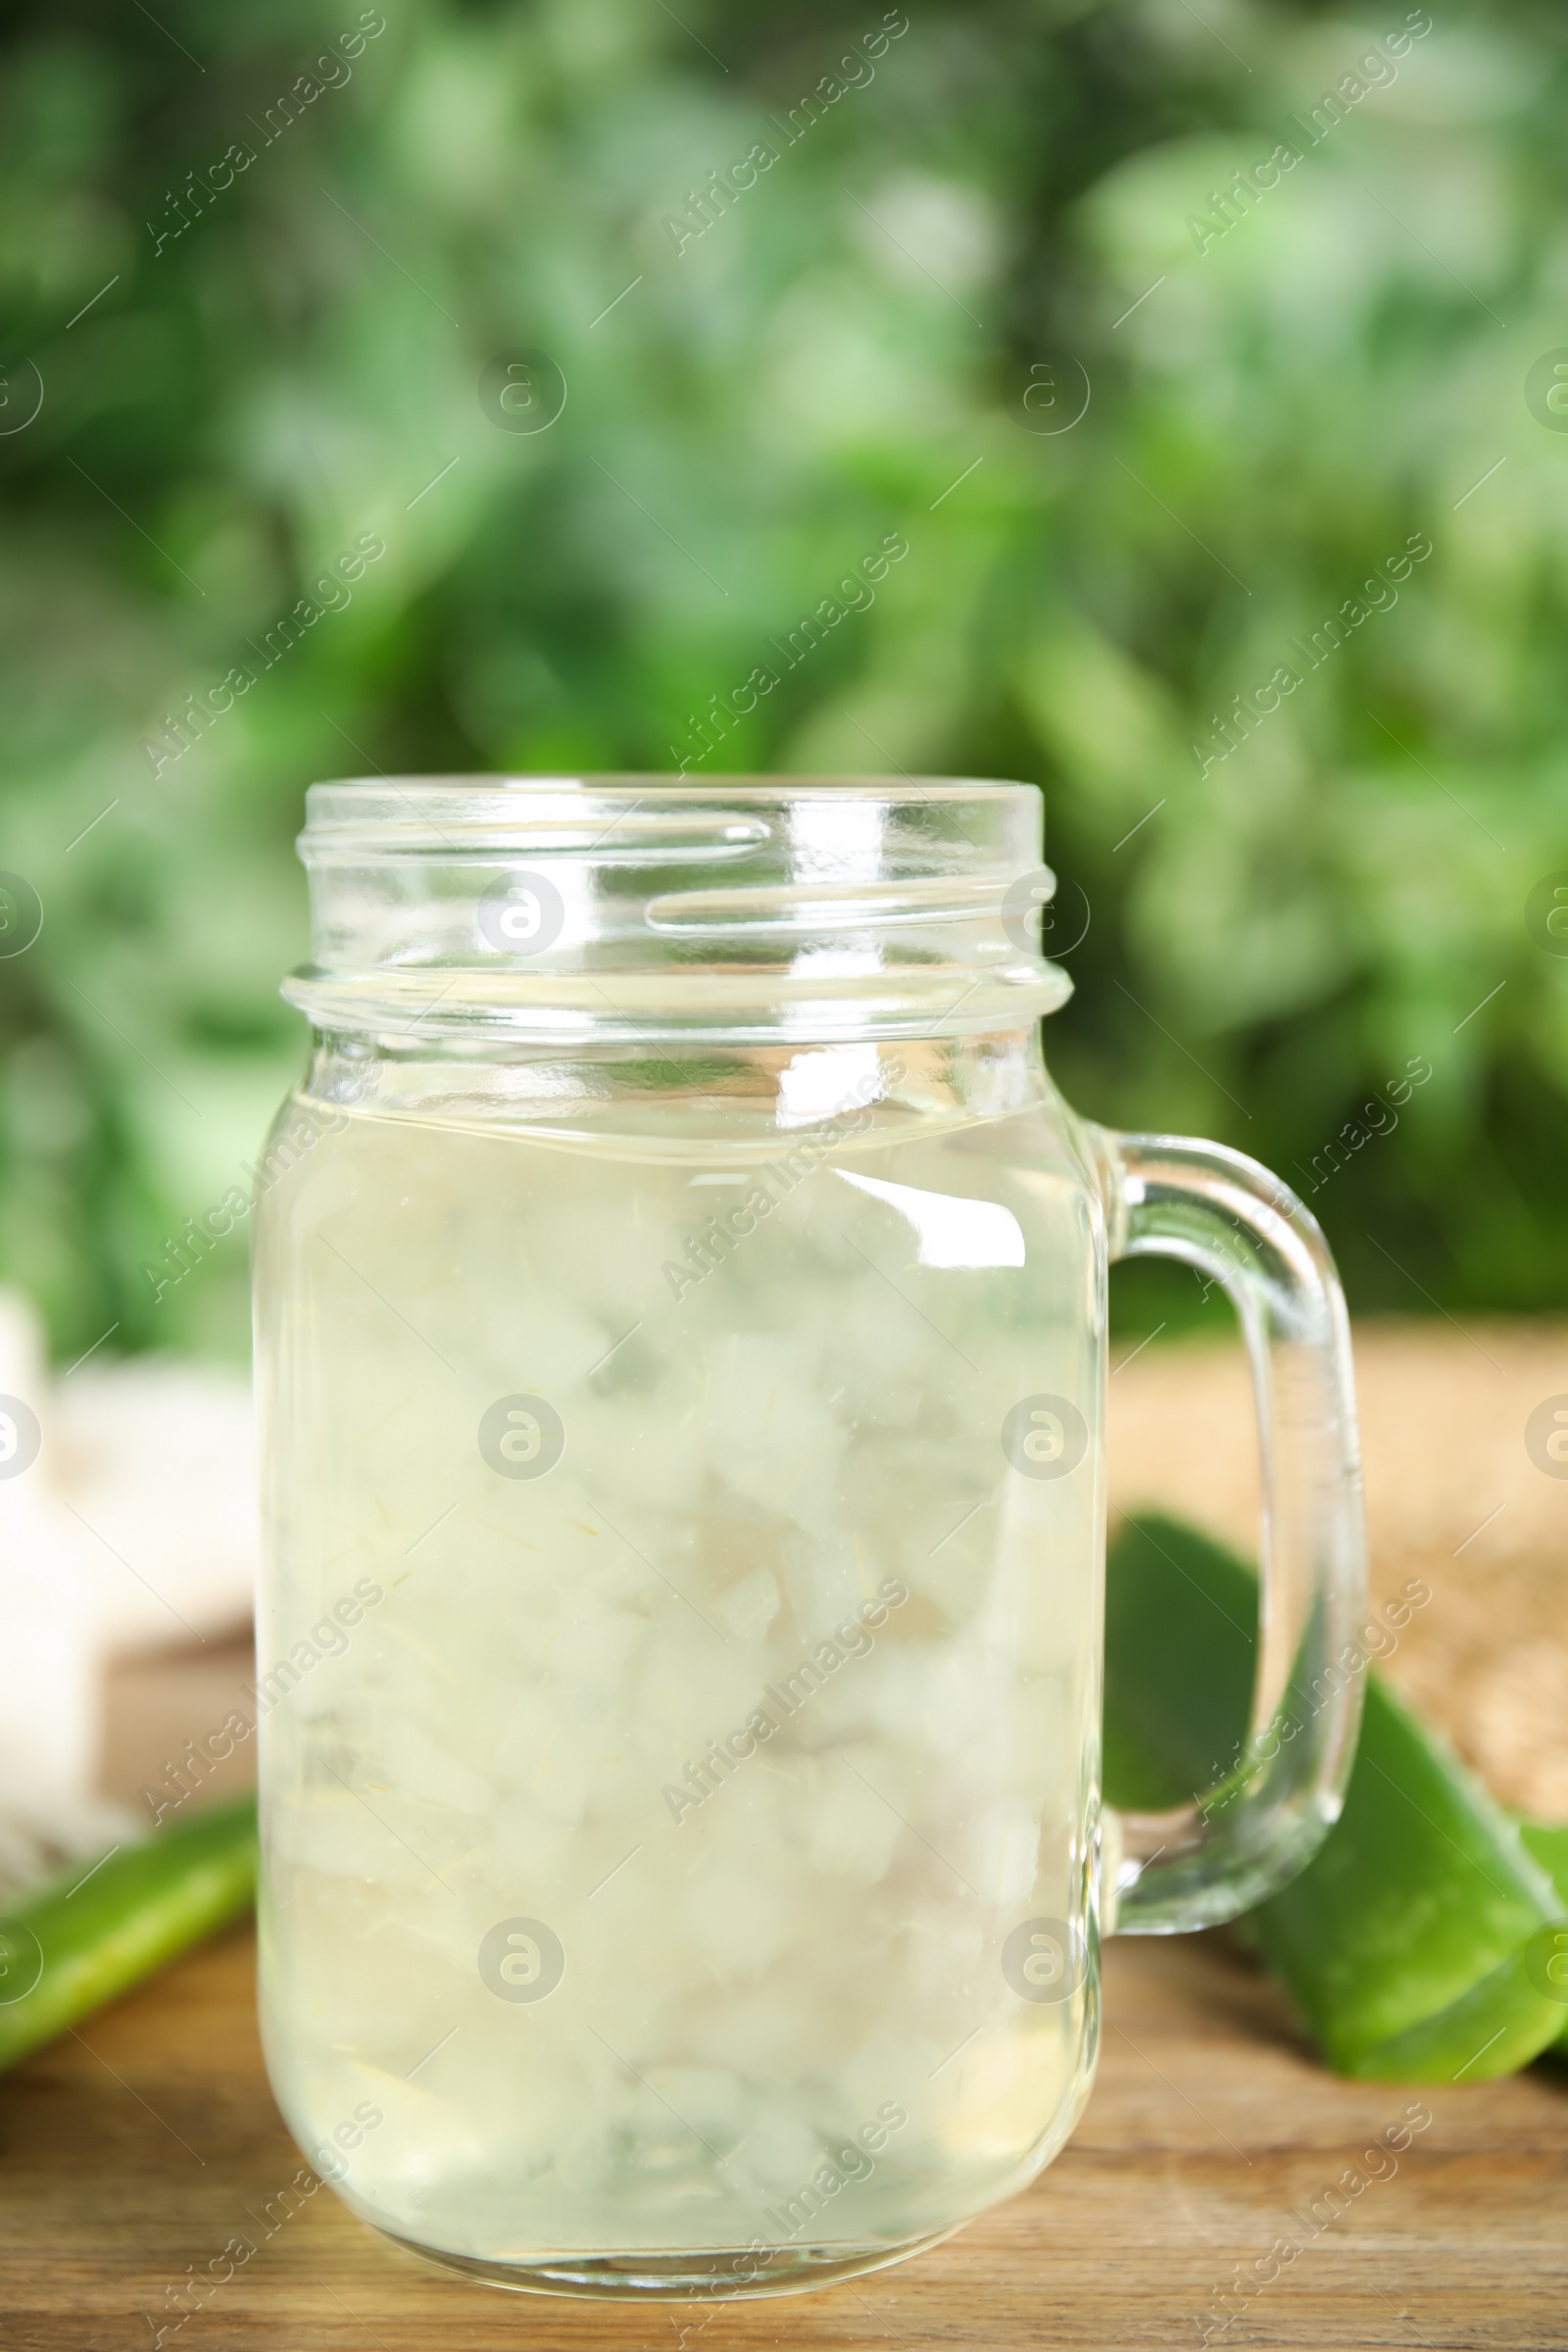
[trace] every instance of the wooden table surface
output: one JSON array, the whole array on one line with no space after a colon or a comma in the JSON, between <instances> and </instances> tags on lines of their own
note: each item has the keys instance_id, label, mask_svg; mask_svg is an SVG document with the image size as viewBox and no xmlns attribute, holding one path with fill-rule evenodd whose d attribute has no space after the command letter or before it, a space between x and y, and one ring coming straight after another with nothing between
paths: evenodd
<instances>
[{"instance_id":1,"label":"wooden table surface","mask_svg":"<svg viewBox=\"0 0 1568 2352\"><path fill-rule=\"evenodd\" d=\"M1287 2025L1277 1993L1218 1937L1113 1943L1106 1956L1106 2033L1098 2086L1073 2141L1034 2187L916 2261L832 2290L746 2304L644 2307L503 2294L459 2280L382 2242L321 2187L286 2220L275 2220L278 2192L302 2165L268 2094L256 2039L250 1933L237 1931L153 1982L0 2081L0 2345L4 2352L148 2352L159 2341L192 2352L266 2345L286 2352L486 2352L523 2344L561 2352L749 2352L749 2348L1095 2347L1227 2345L1495 2347L1501 2352L1568 2345L1568 2070L1544 2064L1501 2082L1422 2090L1338 2082L1315 2065ZM1308 2209L1415 2102L1432 2119L1350 2203L1341 2218L1316 2230ZM1280 2238L1299 2251L1226 2328L1214 2294ZM176 2286L238 2237L256 2249L174 2331Z\"/></svg>"},{"instance_id":2,"label":"wooden table surface","mask_svg":"<svg viewBox=\"0 0 1568 2352\"><path fill-rule=\"evenodd\" d=\"M784 2343L813 2352L1035 2347L1247 2346L1568 2349L1568 2069L1543 2064L1508 2082L1427 2090L1340 2083L1319 2069L1290 2028L1278 1995L1218 1937L1113 1942L1106 1955L1106 2028L1099 2083L1073 2141L1033 2188L917 2261L822 2293L744 2304L644 2307L501 2295L425 2266L377 2239L321 2188L269 2234L266 2210L302 2166L266 2089L255 2034L250 1935L237 1934L194 1956L0 2081L0 2352L151 2352L158 2340L186 2352L268 2345L281 2352L482 2352L517 2344L555 2352L741 2352ZM1430 1326L1357 1331L1377 1593L1416 1572L1433 1592L1387 1669L1513 1801L1568 1817L1568 1485L1541 1478L1520 1441L1528 1406L1568 1384L1568 1330L1519 1325L1472 1335ZM1122 1505L1152 1498L1248 1543L1253 1509L1246 1370L1236 1351L1146 1350L1112 1384L1112 1481ZM187 1735L221 1719L251 1665L248 1647L208 1644L183 1656L126 1662L107 1692L109 1786L133 1809ZM1302 2219L1416 2099L1433 2120L1329 2228ZM178 2286L238 2237L256 2250L176 2330ZM1298 2251L1244 2306L1216 2298L1282 2238ZM1237 1446L1196 1442L1220 1427Z\"/></svg>"}]
</instances>

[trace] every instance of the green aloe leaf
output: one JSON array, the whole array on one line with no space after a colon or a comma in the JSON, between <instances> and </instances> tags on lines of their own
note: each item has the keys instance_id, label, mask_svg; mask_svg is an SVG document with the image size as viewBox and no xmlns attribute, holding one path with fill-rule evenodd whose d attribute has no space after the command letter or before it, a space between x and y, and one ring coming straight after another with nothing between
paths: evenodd
<instances>
[{"instance_id":1,"label":"green aloe leaf","mask_svg":"<svg viewBox=\"0 0 1568 2352\"><path fill-rule=\"evenodd\" d=\"M86 1872L78 1868L20 1902L0 1922L0 2069L9 2066L244 1910L254 1896L257 1857L255 1803L249 1798L207 1810L111 1854Z\"/></svg>"},{"instance_id":2,"label":"green aloe leaf","mask_svg":"<svg viewBox=\"0 0 1568 2352\"><path fill-rule=\"evenodd\" d=\"M1313 1859L1294 1882L1248 1916L1248 1933L1337 2072L1367 2079L1426 2082L1480 2080L1524 2066L1557 2037L1565 2022L1561 1996L1547 1973L1567 1904L1509 1818L1448 1750L1369 1672L1362 1735L1342 1816ZM1219 1545L1177 1522L1150 1516L1126 1523L1107 1561L1105 1788L1111 1803L1144 1811L1213 1795L1245 1740L1256 1634L1257 1589L1254 1571Z\"/></svg>"}]
</instances>

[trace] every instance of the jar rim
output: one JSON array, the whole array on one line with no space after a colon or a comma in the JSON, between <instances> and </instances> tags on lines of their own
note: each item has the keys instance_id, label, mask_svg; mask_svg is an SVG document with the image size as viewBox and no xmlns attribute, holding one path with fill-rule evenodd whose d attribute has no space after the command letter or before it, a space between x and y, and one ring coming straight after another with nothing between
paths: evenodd
<instances>
[{"instance_id":1,"label":"jar rim","mask_svg":"<svg viewBox=\"0 0 1568 2352\"><path fill-rule=\"evenodd\" d=\"M888 775L874 771L712 771L696 778L683 771L594 770L568 771L477 770L469 772L376 774L319 779L310 792L357 791L371 794L385 790L461 791L481 787L512 792L635 789L699 798L706 792L744 792L766 798L785 798L802 792L843 795L848 787L869 799L943 798L1039 793L1040 788L1031 782L1009 779L926 775Z\"/></svg>"},{"instance_id":2,"label":"jar rim","mask_svg":"<svg viewBox=\"0 0 1568 2352\"><path fill-rule=\"evenodd\" d=\"M1040 856L1044 798L1035 784L974 777L616 772L355 777L314 784L298 848L312 879L314 960L284 991L321 1026L416 1028L427 1035L503 1031L525 1043L634 1036L910 1035L1026 1020L1063 1001L1070 985L1026 930L1055 886Z\"/></svg>"},{"instance_id":3,"label":"jar rim","mask_svg":"<svg viewBox=\"0 0 1568 2352\"><path fill-rule=\"evenodd\" d=\"M942 810L965 806L1030 809L1029 825L1038 832L1039 786L1012 780L928 776L892 778L874 773L768 775L735 772L695 777L652 770L564 773L495 772L358 776L318 781L307 790L307 824L296 845L305 863L360 846L418 848L421 829L438 835L457 822L467 841L481 824L501 832L562 822L596 809L632 838L655 831L659 819L710 810L719 819L726 808L751 824L791 808ZM646 811L642 827L629 825L634 811Z\"/></svg>"}]
</instances>

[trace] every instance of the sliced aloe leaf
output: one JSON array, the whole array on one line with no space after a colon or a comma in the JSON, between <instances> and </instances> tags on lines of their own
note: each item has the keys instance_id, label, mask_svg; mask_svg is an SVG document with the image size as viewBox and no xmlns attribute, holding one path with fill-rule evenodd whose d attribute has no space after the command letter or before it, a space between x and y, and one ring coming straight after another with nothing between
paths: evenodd
<instances>
[{"instance_id":1,"label":"sliced aloe leaf","mask_svg":"<svg viewBox=\"0 0 1568 2352\"><path fill-rule=\"evenodd\" d=\"M1524 2066L1559 2035L1563 2006L1544 1972L1555 1922L1568 1907L1515 1826L1438 1738L1419 1724L1368 1668L1362 1736L1342 1814L1313 1859L1292 1884L1248 1915L1249 1938L1287 1989L1331 2065L1348 2076L1417 2082L1480 2080ZM1126 1522L1107 1559L1105 1794L1123 1808L1149 1810L1189 1801L1221 1802L1245 1746L1257 1621L1257 1579L1244 1562L1184 1524L1152 1515ZM1283 1738L1310 1695L1293 1690L1277 1732Z\"/></svg>"},{"instance_id":2,"label":"sliced aloe leaf","mask_svg":"<svg viewBox=\"0 0 1568 2352\"><path fill-rule=\"evenodd\" d=\"M12 1907L0 1921L0 2069L56 2035L245 1909L254 1896L257 1853L255 1800L248 1798L205 1811L108 1855L97 1865L76 1869Z\"/></svg>"}]
</instances>

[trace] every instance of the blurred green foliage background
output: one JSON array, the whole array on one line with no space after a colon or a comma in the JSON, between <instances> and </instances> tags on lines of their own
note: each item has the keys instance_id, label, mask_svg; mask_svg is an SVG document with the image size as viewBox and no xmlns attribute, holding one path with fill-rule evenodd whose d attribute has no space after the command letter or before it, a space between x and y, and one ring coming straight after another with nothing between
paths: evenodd
<instances>
[{"instance_id":1,"label":"blurred green foliage background","mask_svg":"<svg viewBox=\"0 0 1568 2352\"><path fill-rule=\"evenodd\" d=\"M1261 0L908 0L907 29L842 69L882 10L655 0L354 1L162 0L151 10L61 1L11 8L0 35L1 863L40 895L42 934L0 965L0 1274L34 1291L67 1360L118 1323L114 1345L244 1346L242 1237L157 1302L139 1267L236 1181L303 1050L275 983L305 950L303 881L291 853L308 780L366 769L670 765L710 694L724 694L891 529L910 553L706 765L995 773L1041 781L1077 996L1047 1035L1060 1083L1092 1116L1220 1136L1275 1165L1312 1200L1361 1309L1536 1308L1568 1300L1568 966L1525 927L1531 887L1568 862L1568 439L1525 402L1530 367L1568 338L1564 21L1544 4L1348 18ZM1417 532L1433 553L1223 760L1211 726ZM566 377L566 409L547 432L501 430L478 397L485 363L515 346L544 349ZM265 672L265 634L366 531L387 552ZM262 674L177 760L145 749L238 662ZM1332 1173L1324 1149L1411 1059L1432 1076ZM687 198L763 139L782 152L698 237ZM1225 221L1214 197L1291 138L1308 151ZM842 89L787 147L781 122L828 76ZM1359 85L1311 145L1301 119L1348 75ZM1199 1310L1179 1268L1161 1310L1174 1325Z\"/></svg>"}]
</instances>

